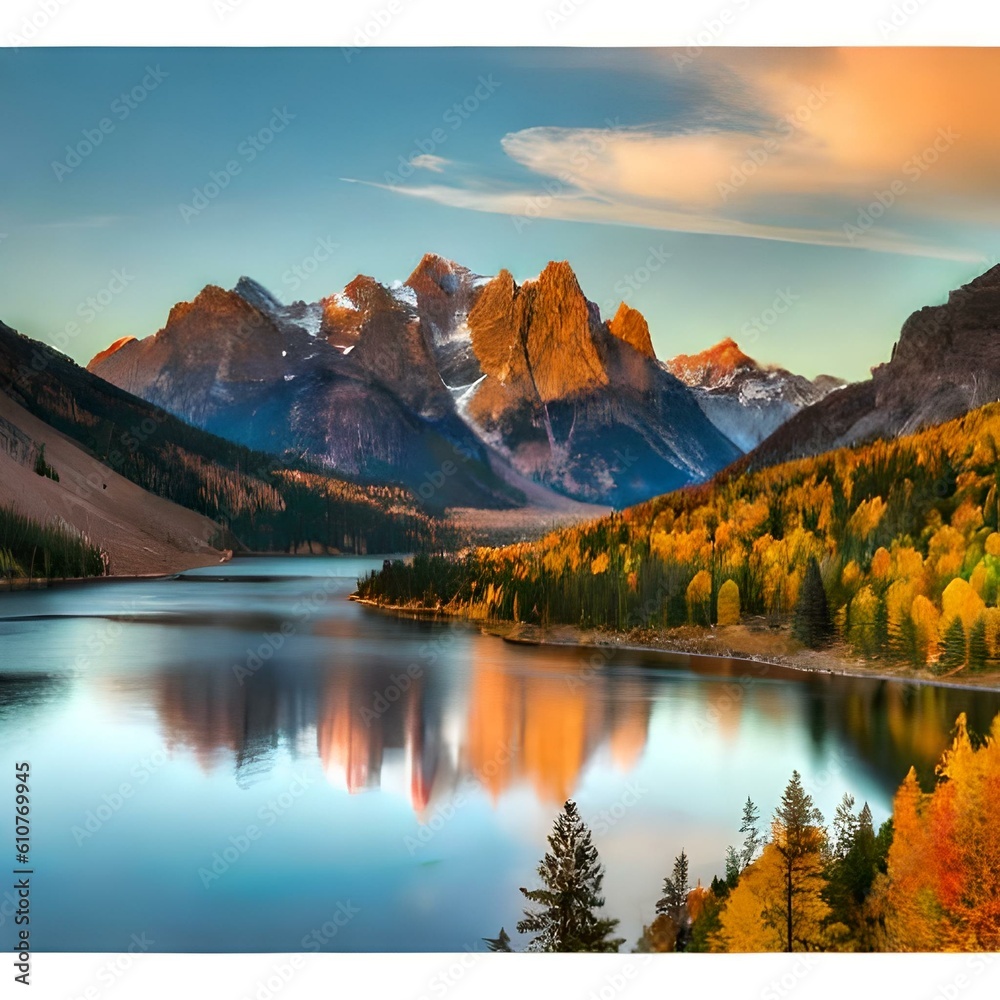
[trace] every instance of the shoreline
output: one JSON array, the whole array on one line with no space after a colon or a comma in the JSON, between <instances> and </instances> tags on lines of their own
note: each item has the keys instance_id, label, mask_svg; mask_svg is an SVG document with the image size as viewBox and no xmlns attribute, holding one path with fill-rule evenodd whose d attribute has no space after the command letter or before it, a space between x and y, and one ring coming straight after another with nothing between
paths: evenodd
<instances>
[{"instance_id":1,"label":"shoreline","mask_svg":"<svg viewBox=\"0 0 1000 1000\"><path fill-rule=\"evenodd\" d=\"M480 629L482 633L513 644L599 650L616 650L722 660L736 660L821 676L856 678L1000 693L1000 673L936 675L904 666L895 666L882 661L865 661L852 655L841 642L822 650L792 649L787 626L772 630L744 625L704 628L690 625L663 631L650 629L625 631L567 625L544 626L497 620L479 620L442 608L388 605L351 595L349 599L370 608L399 617L418 619L433 618L459 618Z\"/></svg>"}]
</instances>

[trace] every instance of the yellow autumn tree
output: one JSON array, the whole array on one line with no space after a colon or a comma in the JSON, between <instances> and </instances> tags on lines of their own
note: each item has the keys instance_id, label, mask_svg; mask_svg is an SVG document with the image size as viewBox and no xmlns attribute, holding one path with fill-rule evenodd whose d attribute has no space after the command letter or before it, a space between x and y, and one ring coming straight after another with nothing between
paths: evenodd
<instances>
[{"instance_id":1,"label":"yellow autumn tree","mask_svg":"<svg viewBox=\"0 0 1000 1000\"><path fill-rule=\"evenodd\" d=\"M602 574L607 571L610 561L608 552L603 552L591 561L591 574L595 576Z\"/></svg>"},{"instance_id":2,"label":"yellow autumn tree","mask_svg":"<svg viewBox=\"0 0 1000 1000\"><path fill-rule=\"evenodd\" d=\"M940 616L937 609L931 601L923 595L919 595L914 599L911 611L911 617L914 627L918 657L924 664L934 662L938 656L939 646L939 632L938 628Z\"/></svg>"},{"instance_id":3,"label":"yellow autumn tree","mask_svg":"<svg viewBox=\"0 0 1000 1000\"><path fill-rule=\"evenodd\" d=\"M738 585L731 579L727 579L720 588L717 599L717 620L719 625L734 625L739 623L740 617L740 597Z\"/></svg>"},{"instance_id":4,"label":"yellow autumn tree","mask_svg":"<svg viewBox=\"0 0 1000 1000\"><path fill-rule=\"evenodd\" d=\"M846 939L847 928L840 923L828 923L832 910L824 898L826 886L823 851L826 837L821 815L804 789L798 772L794 772L772 821L772 836L759 858L743 870L720 915L720 925L711 942L712 950L730 952L835 950Z\"/></svg>"},{"instance_id":5,"label":"yellow autumn tree","mask_svg":"<svg viewBox=\"0 0 1000 1000\"><path fill-rule=\"evenodd\" d=\"M892 559L888 550L883 547L877 549L872 558L870 572L871 576L874 580L881 581L887 580L890 575L892 567Z\"/></svg>"},{"instance_id":6,"label":"yellow autumn tree","mask_svg":"<svg viewBox=\"0 0 1000 1000\"><path fill-rule=\"evenodd\" d=\"M942 593L942 610L940 626L942 630L946 629L956 617L960 619L967 635L975 622L985 609L985 605L982 599L968 582L960 578L956 578L949 583Z\"/></svg>"},{"instance_id":7,"label":"yellow autumn tree","mask_svg":"<svg viewBox=\"0 0 1000 1000\"><path fill-rule=\"evenodd\" d=\"M781 927L770 917L780 908L784 890L781 859L773 845L765 845L762 855L743 871L737 884L728 897L720 915L720 927L711 940L711 949L716 952L781 952L785 945Z\"/></svg>"},{"instance_id":8,"label":"yellow autumn tree","mask_svg":"<svg viewBox=\"0 0 1000 1000\"><path fill-rule=\"evenodd\" d=\"M705 570L700 570L692 579L687 588L686 597L689 621L694 624L708 624L709 616L709 606L711 597L712 581L711 575Z\"/></svg>"},{"instance_id":9,"label":"yellow autumn tree","mask_svg":"<svg viewBox=\"0 0 1000 1000\"><path fill-rule=\"evenodd\" d=\"M879 606L879 599L870 586L866 584L859 589L849 604L847 619L848 639L855 651L864 655L871 656L877 652L876 619Z\"/></svg>"}]
</instances>

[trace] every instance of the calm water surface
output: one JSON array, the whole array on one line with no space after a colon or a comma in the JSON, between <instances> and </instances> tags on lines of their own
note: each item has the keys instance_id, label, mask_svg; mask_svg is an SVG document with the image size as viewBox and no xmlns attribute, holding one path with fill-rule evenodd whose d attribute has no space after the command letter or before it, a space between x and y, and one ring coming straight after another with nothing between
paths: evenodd
<instances>
[{"instance_id":1,"label":"calm water surface","mask_svg":"<svg viewBox=\"0 0 1000 1000\"><path fill-rule=\"evenodd\" d=\"M359 575L382 562L375 558L253 559L157 581L107 582L0 596L0 759L12 785L14 760L31 761L34 944L41 951L124 951L142 933L157 951L462 950L504 926L512 933L552 821L566 797L576 798L607 868L607 906L631 944L653 912L663 876L682 847L690 854L693 880L721 873L726 845L737 842L741 805L749 794L769 816L795 767L829 820L844 790L870 803L877 822L887 817L893 792L912 762L928 777L960 710L980 732L1000 708L1000 695L801 674L745 662L623 652L611 654L511 645L461 624L395 619L347 601ZM2 947L14 941L11 920L0 913Z\"/></svg>"}]
</instances>

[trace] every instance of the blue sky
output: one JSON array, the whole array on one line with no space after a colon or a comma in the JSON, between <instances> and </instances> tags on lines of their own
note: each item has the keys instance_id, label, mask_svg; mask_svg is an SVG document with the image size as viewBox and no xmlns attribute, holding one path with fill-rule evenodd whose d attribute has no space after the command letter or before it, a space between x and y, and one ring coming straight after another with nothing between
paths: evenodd
<instances>
[{"instance_id":1,"label":"blue sky","mask_svg":"<svg viewBox=\"0 0 1000 1000\"><path fill-rule=\"evenodd\" d=\"M127 49L10 49L0 53L0 77L6 96L0 108L0 318L28 335L57 343L82 364L115 338L158 330L174 302L192 298L207 282L231 287L242 273L256 278L285 300L328 296L361 271L386 282L405 278L425 251L439 252L487 275L506 266L519 280L533 276L551 259L570 260L585 291L609 316L623 297L646 314L659 357L695 351L731 335L754 357L812 375L823 371L859 379L886 357L906 315L996 263L1000 250L1000 222L994 177L1000 131L988 102L999 90L1000 55L982 50L710 50L691 60L672 50L552 49L371 49L350 54L334 49Z\"/></svg>"}]
</instances>

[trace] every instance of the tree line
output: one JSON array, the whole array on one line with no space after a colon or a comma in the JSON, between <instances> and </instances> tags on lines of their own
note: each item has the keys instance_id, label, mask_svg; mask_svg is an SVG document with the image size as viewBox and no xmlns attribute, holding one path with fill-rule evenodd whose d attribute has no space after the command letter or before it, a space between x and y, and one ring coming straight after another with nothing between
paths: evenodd
<instances>
[{"instance_id":1,"label":"tree line","mask_svg":"<svg viewBox=\"0 0 1000 1000\"><path fill-rule=\"evenodd\" d=\"M360 594L382 603L439 606L476 618L613 628L733 625L753 619L777 626L795 625L795 635L811 646L839 639L860 657L898 661L940 673L1000 668L1000 405L992 404L945 424L893 441L878 441L764 469L736 467L706 484L686 488L600 519L554 532L537 541L496 548L478 547L458 556L394 565L359 582Z\"/></svg>"},{"instance_id":2,"label":"tree line","mask_svg":"<svg viewBox=\"0 0 1000 1000\"><path fill-rule=\"evenodd\" d=\"M689 857L683 849L664 878L656 912L631 950L638 952L994 951L1000 948L1000 781L1000 714L983 740L969 732L964 714L958 717L951 746L942 754L933 788L923 792L912 767L895 796L892 816L876 829L867 802L858 810L853 796L845 793L829 828L798 773L794 770L766 831L756 806L748 797L742 811L742 844L728 849L723 870L708 886L690 884ZM530 935L527 951L616 952L626 941L615 934L619 921L602 912L604 869L590 831L570 799L556 819L537 873L541 887L519 890L530 904L517 924L517 933ZM503 926L496 938L484 938L491 951L512 952L510 936Z\"/></svg>"}]
</instances>

